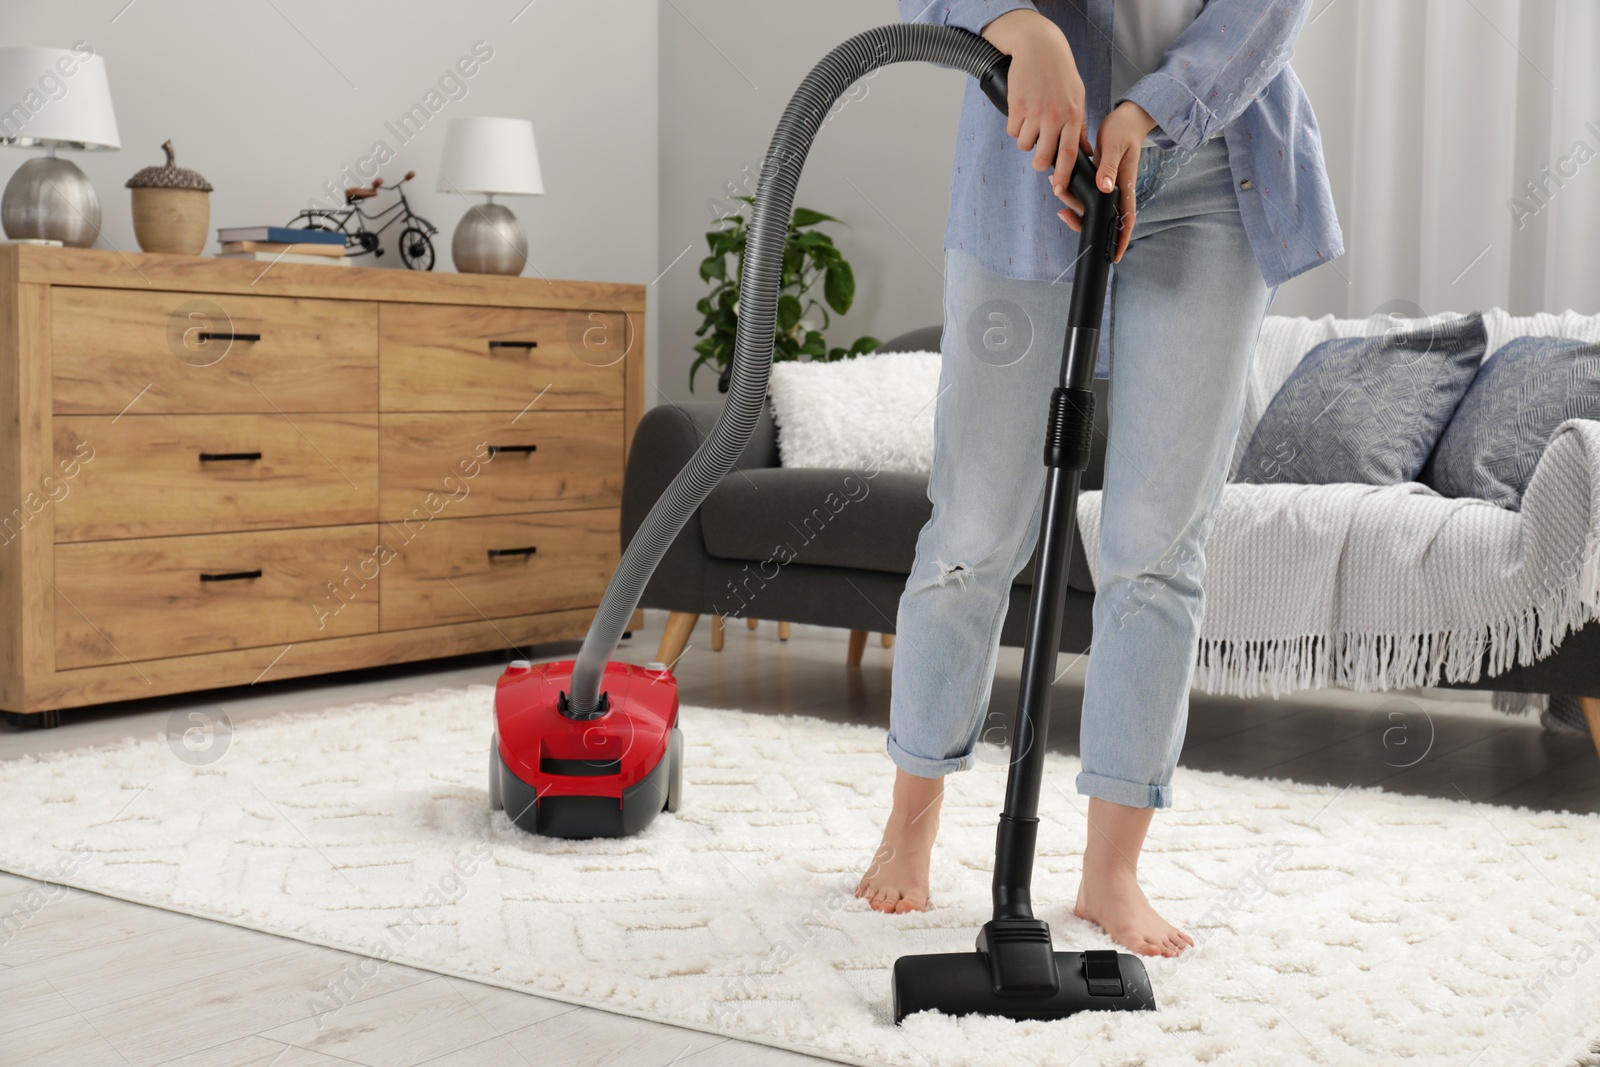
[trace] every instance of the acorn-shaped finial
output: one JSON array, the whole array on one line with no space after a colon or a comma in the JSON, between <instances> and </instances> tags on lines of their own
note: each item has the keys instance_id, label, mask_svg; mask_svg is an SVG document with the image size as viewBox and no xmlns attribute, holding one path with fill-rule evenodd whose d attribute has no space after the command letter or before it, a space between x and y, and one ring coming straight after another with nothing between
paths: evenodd
<instances>
[{"instance_id":1,"label":"acorn-shaped finial","mask_svg":"<svg viewBox=\"0 0 1600 1067\"><path fill-rule=\"evenodd\" d=\"M211 184L196 171L176 165L174 150L170 138L161 145L167 160L161 165L145 167L134 174L126 183L127 188L158 188L181 189L209 192L213 190Z\"/></svg>"}]
</instances>

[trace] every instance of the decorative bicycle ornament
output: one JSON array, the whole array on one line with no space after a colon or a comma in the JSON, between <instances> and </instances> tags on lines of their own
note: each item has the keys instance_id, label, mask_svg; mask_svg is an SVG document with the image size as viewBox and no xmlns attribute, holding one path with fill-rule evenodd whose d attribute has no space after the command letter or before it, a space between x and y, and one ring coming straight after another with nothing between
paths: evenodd
<instances>
[{"instance_id":1,"label":"decorative bicycle ornament","mask_svg":"<svg viewBox=\"0 0 1600 1067\"><path fill-rule=\"evenodd\" d=\"M371 186L345 188L345 207L336 209L311 208L300 211L289 223L291 227L341 233L344 237L348 256L370 254L378 258L385 254L379 236L398 223L401 227L397 242L397 250L404 265L410 270L432 270L436 258L432 238L439 231L432 223L411 210L402 186L415 177L415 171L408 171L400 181L388 187L398 195L398 202L371 214L362 210L361 203L374 198L386 188L382 177L375 177Z\"/></svg>"}]
</instances>

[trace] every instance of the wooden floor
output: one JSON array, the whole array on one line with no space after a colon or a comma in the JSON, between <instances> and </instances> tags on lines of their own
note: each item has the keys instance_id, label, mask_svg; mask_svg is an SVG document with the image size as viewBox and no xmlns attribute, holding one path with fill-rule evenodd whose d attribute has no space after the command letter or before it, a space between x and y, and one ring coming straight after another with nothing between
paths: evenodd
<instances>
[{"instance_id":1,"label":"wooden floor","mask_svg":"<svg viewBox=\"0 0 1600 1067\"><path fill-rule=\"evenodd\" d=\"M0 874L0 945L0 1064L316 1067L323 1065L639 1065L645 1067L775 1067L823 1061L391 965L382 966L351 1003L320 1028L308 1000L332 975L361 958L282 938ZM1432 690L1374 695L1318 691L1279 700L1193 696L1183 766L1336 785L1376 785L1403 793L1583 812L1600 812L1600 761L1587 737L1547 735L1533 721L1486 714L1486 695ZM886 723L893 651L869 640L859 669L845 668L847 633L799 625L782 644L772 623L728 626L724 651L710 652L709 621L703 617L676 669L684 703L776 713L799 713L837 721ZM222 706L235 721L496 679L509 652L67 713L57 731L17 731L0 725L0 760L156 732L176 708ZM1052 749L1075 754L1084 664L1066 668L1056 688ZM1014 708L1020 651L1003 648L991 710L1007 714ZM650 611L646 629L625 643L618 659L651 660L666 616ZM525 651L537 659L571 658L576 642ZM863 861L877 842L863 840Z\"/></svg>"}]
</instances>

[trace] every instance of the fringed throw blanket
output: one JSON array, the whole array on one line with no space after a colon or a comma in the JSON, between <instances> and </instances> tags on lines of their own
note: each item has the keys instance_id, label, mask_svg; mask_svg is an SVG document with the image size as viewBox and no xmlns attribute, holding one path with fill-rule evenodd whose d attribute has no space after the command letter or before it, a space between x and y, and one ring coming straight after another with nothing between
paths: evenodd
<instances>
[{"instance_id":1,"label":"fringed throw blanket","mask_svg":"<svg viewBox=\"0 0 1600 1067\"><path fill-rule=\"evenodd\" d=\"M1330 686L1369 691L1470 681L1545 657L1571 631L1600 616L1600 422L1573 419L1563 423L1552 437L1517 513L1474 499L1446 499L1420 483L1380 486L1356 484L1305 485L1229 483L1223 489L1206 551L1206 603L1194 685L1210 692L1251 695ZM1079 523L1092 573L1098 582L1101 493L1088 491L1080 496Z\"/></svg>"}]
</instances>

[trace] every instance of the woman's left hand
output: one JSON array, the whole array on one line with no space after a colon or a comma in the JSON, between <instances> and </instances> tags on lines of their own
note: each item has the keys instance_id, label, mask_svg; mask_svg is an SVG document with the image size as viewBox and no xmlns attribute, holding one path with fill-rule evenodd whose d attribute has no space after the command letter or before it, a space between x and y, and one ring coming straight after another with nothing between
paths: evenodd
<instances>
[{"instance_id":1,"label":"woman's left hand","mask_svg":"<svg viewBox=\"0 0 1600 1067\"><path fill-rule=\"evenodd\" d=\"M1157 123L1142 107L1130 100L1123 100L1101 124L1098 131L1098 147L1094 157L1098 164L1097 182L1103 193L1119 188L1120 226L1114 262L1120 262L1130 240L1135 218L1135 190L1138 174L1139 156L1144 140ZM1063 187L1058 195L1069 207L1057 213L1075 233L1082 229L1082 204Z\"/></svg>"}]
</instances>

